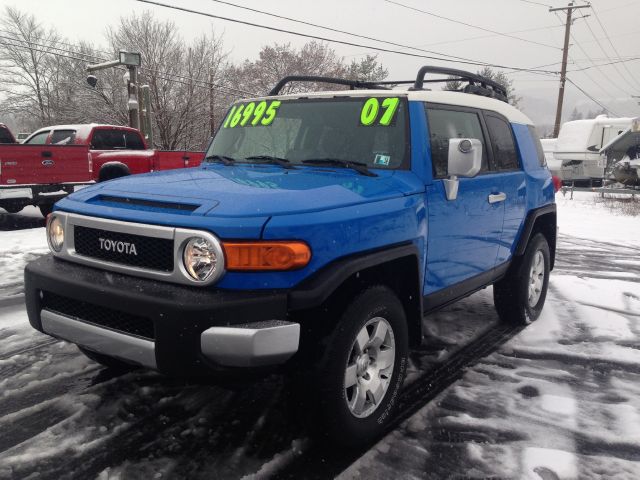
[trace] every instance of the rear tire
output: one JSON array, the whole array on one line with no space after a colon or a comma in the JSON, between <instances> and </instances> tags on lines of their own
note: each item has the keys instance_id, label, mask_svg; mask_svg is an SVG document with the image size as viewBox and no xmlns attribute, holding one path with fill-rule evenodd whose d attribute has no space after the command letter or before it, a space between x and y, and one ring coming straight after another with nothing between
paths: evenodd
<instances>
[{"instance_id":1,"label":"rear tire","mask_svg":"<svg viewBox=\"0 0 640 480\"><path fill-rule=\"evenodd\" d=\"M327 343L322 358L316 366L314 377L318 387L319 411L321 435L348 448L367 443L382 434L392 416L405 375L408 361L408 332L406 316L402 304L391 290L384 286L373 286L356 296L346 308L334 330L326 339Z\"/></svg>"},{"instance_id":2,"label":"rear tire","mask_svg":"<svg viewBox=\"0 0 640 480\"><path fill-rule=\"evenodd\" d=\"M106 181L130 175L130 171L126 165L121 163L108 163L103 165L99 172L98 178L98 182Z\"/></svg>"},{"instance_id":3,"label":"rear tire","mask_svg":"<svg viewBox=\"0 0 640 480\"><path fill-rule=\"evenodd\" d=\"M95 352L87 349L83 347L78 346L79 350L86 356L90 359L101 365L110 369L121 371L126 371L133 370L137 368L137 366L106 355Z\"/></svg>"},{"instance_id":4,"label":"rear tire","mask_svg":"<svg viewBox=\"0 0 640 480\"><path fill-rule=\"evenodd\" d=\"M517 259L517 263L512 264L505 278L494 284L493 288L494 296L494 303L499 316L502 321L510 323L525 325L530 323L538 318L544 306L548 285L550 269L550 250L546 239L540 232L530 239L523 256Z\"/></svg>"}]
</instances>

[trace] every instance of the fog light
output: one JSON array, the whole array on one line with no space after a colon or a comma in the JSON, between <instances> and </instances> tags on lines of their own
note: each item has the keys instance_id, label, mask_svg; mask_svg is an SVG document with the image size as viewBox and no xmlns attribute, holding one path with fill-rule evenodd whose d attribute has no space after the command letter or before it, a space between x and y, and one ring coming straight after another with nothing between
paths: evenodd
<instances>
[{"instance_id":1,"label":"fog light","mask_svg":"<svg viewBox=\"0 0 640 480\"><path fill-rule=\"evenodd\" d=\"M49 246L51 250L57 253L61 251L64 241L64 229L63 224L59 217L53 214L48 217L47 222L47 237Z\"/></svg>"},{"instance_id":2,"label":"fog light","mask_svg":"<svg viewBox=\"0 0 640 480\"><path fill-rule=\"evenodd\" d=\"M217 245L208 239L201 237L194 237L189 240L184 248L183 261L185 269L190 276L195 280L199 282L205 282L224 268L224 259L220 245Z\"/></svg>"}]
</instances>

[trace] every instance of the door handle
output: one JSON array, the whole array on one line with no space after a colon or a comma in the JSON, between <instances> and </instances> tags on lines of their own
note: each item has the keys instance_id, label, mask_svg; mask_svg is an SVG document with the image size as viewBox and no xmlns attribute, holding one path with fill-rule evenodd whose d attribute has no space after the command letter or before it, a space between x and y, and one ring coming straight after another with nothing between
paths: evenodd
<instances>
[{"instance_id":1,"label":"door handle","mask_svg":"<svg viewBox=\"0 0 640 480\"><path fill-rule=\"evenodd\" d=\"M48 158L52 157L52 152L50 151L42 151L41 154L42 157Z\"/></svg>"},{"instance_id":2,"label":"door handle","mask_svg":"<svg viewBox=\"0 0 640 480\"><path fill-rule=\"evenodd\" d=\"M506 200L507 196L505 193L501 192L500 193L494 194L490 194L488 197L488 202L491 204L504 201Z\"/></svg>"}]
</instances>

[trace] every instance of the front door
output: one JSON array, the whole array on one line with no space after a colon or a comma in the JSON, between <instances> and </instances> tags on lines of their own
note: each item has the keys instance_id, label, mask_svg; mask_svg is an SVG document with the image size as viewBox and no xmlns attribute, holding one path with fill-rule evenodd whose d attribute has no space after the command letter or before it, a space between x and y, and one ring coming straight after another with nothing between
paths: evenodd
<instances>
[{"instance_id":1,"label":"front door","mask_svg":"<svg viewBox=\"0 0 640 480\"><path fill-rule=\"evenodd\" d=\"M424 294L428 295L453 286L461 282L492 270L496 264L504 217L504 201L497 201L502 185L501 175L489 169L487 145L481 112L461 107L445 107L429 103L427 113L434 181L426 190L428 210L428 228L427 257L424 288ZM474 138L481 141L483 150L483 160L481 172L475 178L460 178L457 199L447 200L443 180L447 175L448 144L451 138Z\"/></svg>"}]
</instances>

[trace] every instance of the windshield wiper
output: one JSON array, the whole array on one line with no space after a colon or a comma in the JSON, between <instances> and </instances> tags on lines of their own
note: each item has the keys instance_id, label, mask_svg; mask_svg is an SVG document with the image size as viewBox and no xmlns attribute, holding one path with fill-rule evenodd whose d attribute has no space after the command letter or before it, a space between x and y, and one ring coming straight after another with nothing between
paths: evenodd
<instances>
[{"instance_id":1,"label":"windshield wiper","mask_svg":"<svg viewBox=\"0 0 640 480\"><path fill-rule=\"evenodd\" d=\"M311 159L303 160L302 163L307 164L328 165L337 166L341 166L346 168L350 168L365 176L375 177L379 176L377 174L369 170L366 163L346 160L334 158L320 158L316 159Z\"/></svg>"},{"instance_id":2,"label":"windshield wiper","mask_svg":"<svg viewBox=\"0 0 640 480\"><path fill-rule=\"evenodd\" d=\"M219 162L225 165L225 166L229 166L235 164L236 160L232 157L221 155L214 154L205 157L205 161L212 163L213 162Z\"/></svg>"},{"instance_id":3,"label":"windshield wiper","mask_svg":"<svg viewBox=\"0 0 640 480\"><path fill-rule=\"evenodd\" d=\"M262 163L267 163L276 164L283 167L287 169L291 169L295 168L288 159L283 158L274 156L266 155L254 155L245 158L244 160L254 161L258 161Z\"/></svg>"}]
</instances>

